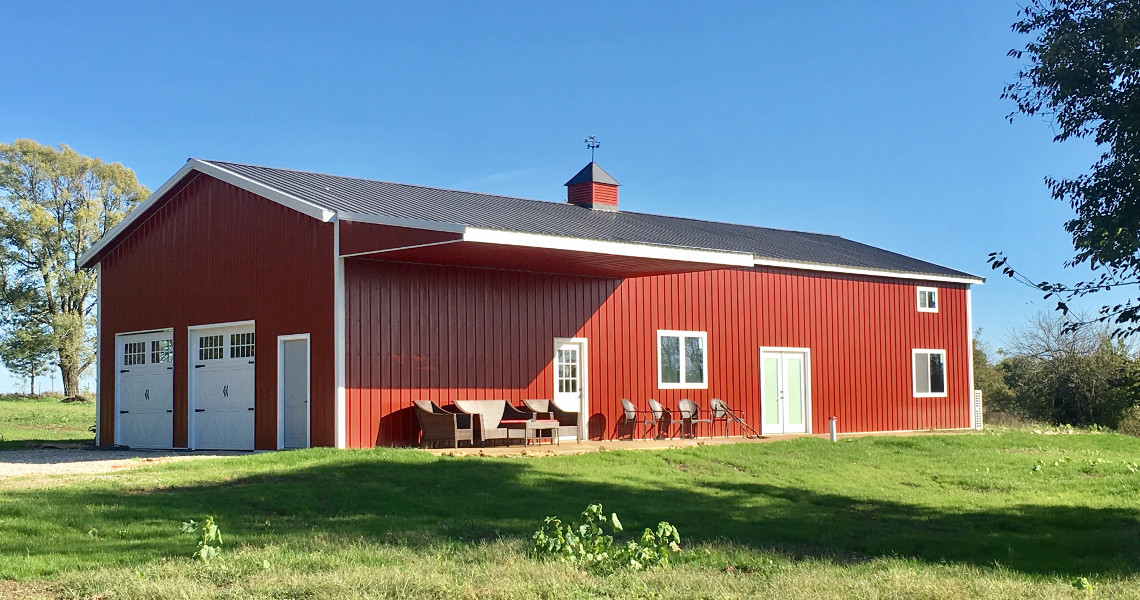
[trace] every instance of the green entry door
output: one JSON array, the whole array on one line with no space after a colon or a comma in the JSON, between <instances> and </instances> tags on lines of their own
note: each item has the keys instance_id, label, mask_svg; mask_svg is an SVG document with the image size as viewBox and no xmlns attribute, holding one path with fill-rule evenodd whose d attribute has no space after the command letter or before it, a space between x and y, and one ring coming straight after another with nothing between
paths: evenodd
<instances>
[{"instance_id":1,"label":"green entry door","mask_svg":"<svg viewBox=\"0 0 1140 600\"><path fill-rule=\"evenodd\" d=\"M763 434L790 433L807 433L807 412L810 400L808 389L808 353L801 349L767 349L761 351L761 401L763 417Z\"/></svg>"}]
</instances>

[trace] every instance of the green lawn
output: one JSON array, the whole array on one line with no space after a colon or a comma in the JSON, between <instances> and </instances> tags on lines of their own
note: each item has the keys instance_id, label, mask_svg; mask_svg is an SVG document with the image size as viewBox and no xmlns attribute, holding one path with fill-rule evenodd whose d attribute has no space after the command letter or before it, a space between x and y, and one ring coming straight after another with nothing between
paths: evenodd
<instances>
[{"instance_id":1,"label":"green lawn","mask_svg":"<svg viewBox=\"0 0 1140 600\"><path fill-rule=\"evenodd\" d=\"M818 439L647 452L608 452L573 457L519 458L436 457L414 450L337 451L324 449L183 462L101 476L74 477L33 487L0 481L0 579L50 582L50 590L65 597L310 598L528 598L649 597L672 598L1019 598L1088 597L1070 584L1081 576L1093 581L1095 597L1140 597L1140 447L1140 439L1110 434L1041 434L1021 432L868 438L832 443ZM527 557L527 539L545 515L574 516L590 502L601 502L632 530L669 520L681 530L685 550L675 567L599 578ZM205 567L188 560L194 541L177 533L181 520L216 517L226 541L220 562Z\"/></svg>"},{"instance_id":2,"label":"green lawn","mask_svg":"<svg viewBox=\"0 0 1140 600\"><path fill-rule=\"evenodd\" d=\"M36 396L2 395L0 399L0 449L31 447L47 444L70 443L93 443L94 436L89 428L95 424L95 405L93 401L86 402L63 403L60 396Z\"/></svg>"}]
</instances>

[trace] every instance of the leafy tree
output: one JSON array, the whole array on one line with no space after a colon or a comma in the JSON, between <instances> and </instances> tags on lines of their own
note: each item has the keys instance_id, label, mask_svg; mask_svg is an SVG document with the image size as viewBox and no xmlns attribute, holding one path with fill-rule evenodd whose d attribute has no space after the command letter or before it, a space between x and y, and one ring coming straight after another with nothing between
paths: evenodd
<instances>
[{"instance_id":1,"label":"leafy tree","mask_svg":"<svg viewBox=\"0 0 1140 600\"><path fill-rule=\"evenodd\" d=\"M1013 394L1009 412L1021 417L1063 424L1116 427L1126 410L1140 401L1140 369L1131 350L1120 340L1112 340L1105 329L1089 325L1077 325L1081 318L1069 319L1039 314L1012 335L1008 352L1010 356L1000 363L1005 382Z\"/></svg>"},{"instance_id":2,"label":"leafy tree","mask_svg":"<svg viewBox=\"0 0 1140 600\"><path fill-rule=\"evenodd\" d=\"M1015 413L1012 406L1014 397L1013 393L1005 382L1003 371L989 359L985 346L980 339L981 332L980 327L975 333L973 340L974 387L982 391L983 403L984 408L987 412L994 411L1009 413Z\"/></svg>"},{"instance_id":3,"label":"leafy tree","mask_svg":"<svg viewBox=\"0 0 1140 600\"><path fill-rule=\"evenodd\" d=\"M96 280L93 272L79 268L77 258L150 193L139 184L133 172L122 165L80 155L65 144L55 148L22 138L11 144L0 144L0 263L3 267L0 293L5 329L2 346L12 344L14 336L27 334L51 344L67 396L79 393L79 377L94 361L93 334Z\"/></svg>"},{"instance_id":4,"label":"leafy tree","mask_svg":"<svg viewBox=\"0 0 1140 600\"><path fill-rule=\"evenodd\" d=\"M1072 237L1076 253L1067 266L1088 265L1098 274L1089 281L1072 284L1042 282L1036 283L1010 266L1002 253L990 254L991 267L1059 299L1058 309L1067 314L1069 300L1115 287L1140 285L1140 3L1135 0L1028 0L1012 30L1033 38L1022 50L1010 50L1010 56L1027 61L1014 83L1007 85L1002 96L1013 101L1018 109L1012 114L1039 115L1048 118L1056 128L1055 142L1079 138L1094 140L1102 154L1086 173L1071 179L1045 179L1055 199L1068 202L1077 214L1064 225ZM1129 335L1140 331L1140 299L1102 308L1094 319L1111 324L1113 334Z\"/></svg>"},{"instance_id":5,"label":"leafy tree","mask_svg":"<svg viewBox=\"0 0 1140 600\"><path fill-rule=\"evenodd\" d=\"M14 327L0 342L0 360L12 374L30 380L30 393L35 394L35 378L48 373L49 362L54 351L49 334L32 323L23 323Z\"/></svg>"}]
</instances>

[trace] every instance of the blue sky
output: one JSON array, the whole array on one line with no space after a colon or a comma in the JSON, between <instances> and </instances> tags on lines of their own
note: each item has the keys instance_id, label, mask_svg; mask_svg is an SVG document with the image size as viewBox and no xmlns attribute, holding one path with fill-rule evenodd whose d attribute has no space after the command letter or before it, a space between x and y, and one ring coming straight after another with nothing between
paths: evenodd
<instances>
[{"instance_id":1,"label":"blue sky","mask_svg":"<svg viewBox=\"0 0 1140 600\"><path fill-rule=\"evenodd\" d=\"M1053 144L1050 124L1039 119L1005 120L1013 106L998 97L1020 64L1005 53L1025 43L1009 30L1019 8L1014 1L980 0L949 3L913 2L344 2L331 7L312 2L16 3L4 7L5 60L0 63L0 140L30 138L128 165L153 190L193 156L558 201L565 199L562 184L590 159L581 139L594 133L602 143L596 160L621 182L623 209L835 234L988 277L974 292L974 321L994 348L1030 313L1051 308L1036 292L989 272L986 255L1000 249L1035 279L1075 279L1084 274L1061 268L1073 251L1062 226L1072 211L1050 198L1042 178L1078 174L1095 159L1095 147L1081 143Z\"/></svg>"}]
</instances>

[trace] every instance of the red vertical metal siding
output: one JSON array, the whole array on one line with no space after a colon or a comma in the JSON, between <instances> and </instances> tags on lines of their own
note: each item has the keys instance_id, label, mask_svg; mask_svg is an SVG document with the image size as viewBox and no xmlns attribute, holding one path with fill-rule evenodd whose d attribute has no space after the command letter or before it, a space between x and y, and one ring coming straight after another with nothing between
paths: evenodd
<instances>
[{"instance_id":1,"label":"red vertical metal siding","mask_svg":"<svg viewBox=\"0 0 1140 600\"><path fill-rule=\"evenodd\" d=\"M594 182L587 182L567 186L568 192L568 203L587 206L595 205L618 206L618 186Z\"/></svg>"},{"instance_id":2,"label":"red vertical metal siding","mask_svg":"<svg viewBox=\"0 0 1140 600\"><path fill-rule=\"evenodd\" d=\"M311 438L313 445L334 445L333 226L208 176L192 173L181 187L175 187L162 204L101 261L100 397L102 442L110 445L114 438L115 333L173 327L175 348L174 377L174 446L187 446L187 368L188 326L247 320L256 320L255 443L257 449L274 449L277 445L277 335L311 333Z\"/></svg>"},{"instance_id":3,"label":"red vertical metal siding","mask_svg":"<svg viewBox=\"0 0 1140 600\"><path fill-rule=\"evenodd\" d=\"M610 436L624 396L643 406L649 397L671 406L684 397L706 404L714 396L746 411L753 426L760 426L759 350L762 346L811 348L812 431L826 431L828 416L838 416L840 432L969 427L968 350L965 285L940 283L940 313L918 313L914 281L775 269L720 270L620 280L350 259L346 261L346 295L349 317L347 380L348 444L355 447L413 443L417 425L408 407L413 399L431 399L444 404L462 398L501 398L513 401L553 395L552 362L554 337L587 337L591 436ZM659 329L708 332L708 390L657 390L656 333ZM946 349L948 398L913 398L910 351L917 348Z\"/></svg>"}]
</instances>

